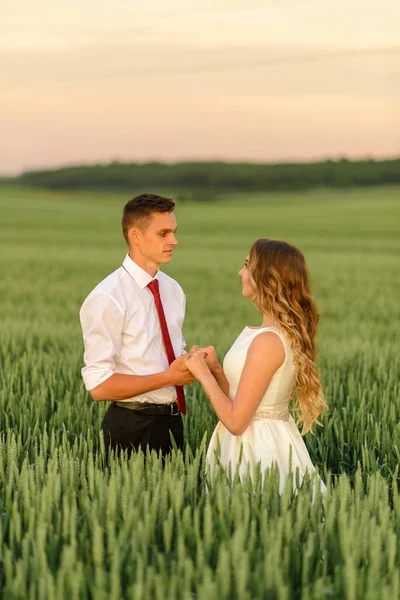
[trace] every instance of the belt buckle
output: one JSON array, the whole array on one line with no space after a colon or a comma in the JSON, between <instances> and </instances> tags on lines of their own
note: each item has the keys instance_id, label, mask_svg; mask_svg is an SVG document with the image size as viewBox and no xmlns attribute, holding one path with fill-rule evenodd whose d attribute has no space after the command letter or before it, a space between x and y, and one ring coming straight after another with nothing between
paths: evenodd
<instances>
[{"instance_id":1,"label":"belt buckle","mask_svg":"<svg viewBox=\"0 0 400 600\"><path fill-rule=\"evenodd\" d=\"M171 416L175 416L179 415L179 408L176 402L175 403L171 403L170 408L171 406L171 410L170 414ZM177 408L177 412L174 412L174 407L176 406Z\"/></svg>"}]
</instances>

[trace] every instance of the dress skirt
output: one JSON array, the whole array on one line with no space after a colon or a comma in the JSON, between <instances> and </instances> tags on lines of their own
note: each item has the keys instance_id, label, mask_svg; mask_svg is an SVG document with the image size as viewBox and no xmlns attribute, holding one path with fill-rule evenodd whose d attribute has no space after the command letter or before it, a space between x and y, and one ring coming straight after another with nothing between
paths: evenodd
<instances>
[{"instance_id":1,"label":"dress skirt","mask_svg":"<svg viewBox=\"0 0 400 600\"><path fill-rule=\"evenodd\" d=\"M295 488L297 476L302 481L305 474L316 472L303 439L292 416L289 414L289 420L278 420L266 418L252 420L244 433L238 436L233 435L220 421L213 432L207 452L207 464L212 478L220 465L233 476L237 473L242 481L249 473L253 481L259 465L261 469L261 474L264 479L265 470L272 467L277 467L279 471L279 492L283 492L289 473L293 478L293 484ZM318 478L322 494L326 491L326 485Z\"/></svg>"}]
</instances>

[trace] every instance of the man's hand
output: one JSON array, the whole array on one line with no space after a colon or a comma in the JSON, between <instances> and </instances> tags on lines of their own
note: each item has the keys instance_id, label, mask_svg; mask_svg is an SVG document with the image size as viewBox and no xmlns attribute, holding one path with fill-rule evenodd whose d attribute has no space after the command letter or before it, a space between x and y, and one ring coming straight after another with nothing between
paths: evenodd
<instances>
[{"instance_id":1,"label":"man's hand","mask_svg":"<svg viewBox=\"0 0 400 600\"><path fill-rule=\"evenodd\" d=\"M191 356L197 352L199 349L200 351L200 347L196 345L192 346L189 352L190 357Z\"/></svg>"},{"instance_id":2,"label":"man's hand","mask_svg":"<svg viewBox=\"0 0 400 600\"><path fill-rule=\"evenodd\" d=\"M193 356L196 352L201 351L205 359L205 361L211 372L216 371L220 366L215 350L214 346L209 346L204 348L200 348L194 344L190 350L190 356Z\"/></svg>"},{"instance_id":3,"label":"man's hand","mask_svg":"<svg viewBox=\"0 0 400 600\"><path fill-rule=\"evenodd\" d=\"M172 378L173 385L187 385L192 384L195 378L188 369L185 363L190 354L184 354L172 362L168 370Z\"/></svg>"}]
</instances>

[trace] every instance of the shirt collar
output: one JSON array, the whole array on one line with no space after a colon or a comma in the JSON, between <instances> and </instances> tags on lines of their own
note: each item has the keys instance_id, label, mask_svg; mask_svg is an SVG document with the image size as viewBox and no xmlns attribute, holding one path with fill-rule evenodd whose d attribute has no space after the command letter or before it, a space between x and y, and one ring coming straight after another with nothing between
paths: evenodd
<instances>
[{"instance_id":1,"label":"shirt collar","mask_svg":"<svg viewBox=\"0 0 400 600\"><path fill-rule=\"evenodd\" d=\"M142 290L154 279L158 279L158 275L159 271L152 277L138 265L132 260L128 253L125 258L122 265L123 267L134 280Z\"/></svg>"}]
</instances>

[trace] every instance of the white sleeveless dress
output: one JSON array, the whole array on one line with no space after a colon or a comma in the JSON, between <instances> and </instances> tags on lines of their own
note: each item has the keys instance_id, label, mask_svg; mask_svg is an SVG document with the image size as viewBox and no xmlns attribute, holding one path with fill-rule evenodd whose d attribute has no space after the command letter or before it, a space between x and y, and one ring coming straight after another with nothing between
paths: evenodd
<instances>
[{"instance_id":1,"label":"white sleeveless dress","mask_svg":"<svg viewBox=\"0 0 400 600\"><path fill-rule=\"evenodd\" d=\"M294 483L297 469L301 480L306 472L311 473L315 471L305 444L293 418L289 413L288 406L295 374L295 370L292 350L286 335L276 327L251 328L247 326L236 340L223 361L223 368L229 384L229 397L233 401L236 394L249 347L255 337L264 331L272 331L280 337L285 349L285 360L273 376L269 385L246 431L242 435L234 436L220 421L215 427L207 452L207 464L212 474L219 463L234 476L237 468L240 479L246 476L248 470L253 479L258 463L260 463L262 475L266 468L277 464L280 476L280 492L283 492L287 476L290 472L290 461ZM324 483L319 479L322 493L326 490Z\"/></svg>"}]
</instances>

